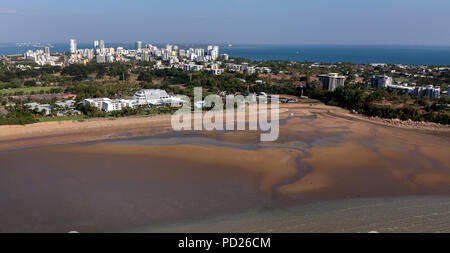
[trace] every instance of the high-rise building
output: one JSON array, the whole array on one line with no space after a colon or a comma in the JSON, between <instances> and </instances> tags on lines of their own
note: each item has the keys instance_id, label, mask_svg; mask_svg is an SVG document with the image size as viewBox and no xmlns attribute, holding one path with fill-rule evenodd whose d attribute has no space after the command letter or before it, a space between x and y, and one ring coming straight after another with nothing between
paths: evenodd
<instances>
[{"instance_id":1,"label":"high-rise building","mask_svg":"<svg viewBox=\"0 0 450 253\"><path fill-rule=\"evenodd\" d=\"M196 54L199 58L200 57L204 56L205 53L203 48L197 48L199 49L195 49L195 56Z\"/></svg>"},{"instance_id":2,"label":"high-rise building","mask_svg":"<svg viewBox=\"0 0 450 253\"><path fill-rule=\"evenodd\" d=\"M135 49L138 50L142 50L142 45L143 45L142 41L136 41L135 44Z\"/></svg>"},{"instance_id":3,"label":"high-rise building","mask_svg":"<svg viewBox=\"0 0 450 253\"><path fill-rule=\"evenodd\" d=\"M105 48L105 44L104 40L100 40L99 43L100 50L101 48L102 50Z\"/></svg>"},{"instance_id":4,"label":"high-rise building","mask_svg":"<svg viewBox=\"0 0 450 253\"><path fill-rule=\"evenodd\" d=\"M219 46L215 46L209 45L207 48L207 53L211 58L212 60L216 60L219 56Z\"/></svg>"},{"instance_id":5,"label":"high-rise building","mask_svg":"<svg viewBox=\"0 0 450 253\"><path fill-rule=\"evenodd\" d=\"M106 56L104 55L97 55L96 58L96 62L99 63L106 63Z\"/></svg>"},{"instance_id":6,"label":"high-rise building","mask_svg":"<svg viewBox=\"0 0 450 253\"><path fill-rule=\"evenodd\" d=\"M373 76L371 82L372 87L377 88L386 88L389 86L393 84L393 78L385 75L382 76Z\"/></svg>"},{"instance_id":7,"label":"high-rise building","mask_svg":"<svg viewBox=\"0 0 450 253\"><path fill-rule=\"evenodd\" d=\"M440 97L440 87L435 87L432 85L428 85L424 87L422 86L416 86L412 93L413 96L422 97L427 97L437 99L441 98Z\"/></svg>"},{"instance_id":8,"label":"high-rise building","mask_svg":"<svg viewBox=\"0 0 450 253\"><path fill-rule=\"evenodd\" d=\"M171 52L172 50L172 45L168 44L166 46L166 51Z\"/></svg>"},{"instance_id":9,"label":"high-rise building","mask_svg":"<svg viewBox=\"0 0 450 253\"><path fill-rule=\"evenodd\" d=\"M340 76L336 73L331 73L327 75L320 75L318 76L319 80L323 85L325 90L334 91L337 87L342 86L344 86L345 82L345 76Z\"/></svg>"},{"instance_id":10,"label":"high-rise building","mask_svg":"<svg viewBox=\"0 0 450 253\"><path fill-rule=\"evenodd\" d=\"M45 53L46 57L50 57L50 47L46 46L45 49Z\"/></svg>"},{"instance_id":11,"label":"high-rise building","mask_svg":"<svg viewBox=\"0 0 450 253\"><path fill-rule=\"evenodd\" d=\"M219 56L219 46L214 46L212 50L211 51L211 56L212 60L216 60Z\"/></svg>"},{"instance_id":12,"label":"high-rise building","mask_svg":"<svg viewBox=\"0 0 450 253\"><path fill-rule=\"evenodd\" d=\"M440 87L433 87L433 85L427 85L426 88L425 92L425 96L432 98L439 99L440 97Z\"/></svg>"},{"instance_id":13,"label":"high-rise building","mask_svg":"<svg viewBox=\"0 0 450 253\"><path fill-rule=\"evenodd\" d=\"M93 45L94 49L98 48L99 46L99 41L98 40L94 40Z\"/></svg>"},{"instance_id":14,"label":"high-rise building","mask_svg":"<svg viewBox=\"0 0 450 253\"><path fill-rule=\"evenodd\" d=\"M71 39L70 42L70 53L74 54L75 52L76 54L77 48L77 41L75 39Z\"/></svg>"}]
</instances>

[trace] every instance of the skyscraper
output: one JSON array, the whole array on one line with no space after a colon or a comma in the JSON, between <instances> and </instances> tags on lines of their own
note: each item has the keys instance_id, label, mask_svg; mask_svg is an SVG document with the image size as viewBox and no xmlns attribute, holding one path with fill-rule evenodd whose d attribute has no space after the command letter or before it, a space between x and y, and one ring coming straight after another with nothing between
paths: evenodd
<instances>
[{"instance_id":1,"label":"skyscraper","mask_svg":"<svg viewBox=\"0 0 450 253\"><path fill-rule=\"evenodd\" d=\"M196 49L195 50L195 54L199 57L203 57L204 55L204 49L200 48Z\"/></svg>"},{"instance_id":2,"label":"skyscraper","mask_svg":"<svg viewBox=\"0 0 450 253\"><path fill-rule=\"evenodd\" d=\"M138 50L142 50L142 41L136 41L135 44L135 49Z\"/></svg>"},{"instance_id":3,"label":"skyscraper","mask_svg":"<svg viewBox=\"0 0 450 253\"><path fill-rule=\"evenodd\" d=\"M104 40L100 40L99 45L100 49L104 49L105 48L105 44Z\"/></svg>"},{"instance_id":4,"label":"skyscraper","mask_svg":"<svg viewBox=\"0 0 450 253\"><path fill-rule=\"evenodd\" d=\"M219 46L214 46L211 52L211 57L214 61L215 60L219 57Z\"/></svg>"},{"instance_id":5,"label":"skyscraper","mask_svg":"<svg viewBox=\"0 0 450 253\"><path fill-rule=\"evenodd\" d=\"M46 46L45 49L45 53L46 57L50 57L50 47Z\"/></svg>"},{"instance_id":6,"label":"skyscraper","mask_svg":"<svg viewBox=\"0 0 450 253\"><path fill-rule=\"evenodd\" d=\"M219 46L215 46L209 45L207 48L207 52L210 57L211 55L211 59L213 60L216 60L219 56Z\"/></svg>"},{"instance_id":7,"label":"skyscraper","mask_svg":"<svg viewBox=\"0 0 450 253\"><path fill-rule=\"evenodd\" d=\"M172 50L172 45L168 44L166 44L166 51L171 52Z\"/></svg>"},{"instance_id":8,"label":"skyscraper","mask_svg":"<svg viewBox=\"0 0 450 253\"><path fill-rule=\"evenodd\" d=\"M98 40L94 40L94 44L93 42L94 49L98 48L99 46L99 41Z\"/></svg>"},{"instance_id":9,"label":"skyscraper","mask_svg":"<svg viewBox=\"0 0 450 253\"><path fill-rule=\"evenodd\" d=\"M70 42L70 53L74 54L75 52L76 54L77 48L77 41L75 39L71 39Z\"/></svg>"}]
</instances>

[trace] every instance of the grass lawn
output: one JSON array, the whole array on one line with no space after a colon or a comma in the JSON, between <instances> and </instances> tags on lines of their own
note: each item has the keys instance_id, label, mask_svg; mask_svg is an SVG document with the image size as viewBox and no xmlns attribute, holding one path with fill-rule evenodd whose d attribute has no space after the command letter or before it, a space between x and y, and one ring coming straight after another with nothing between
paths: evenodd
<instances>
[{"instance_id":1,"label":"grass lawn","mask_svg":"<svg viewBox=\"0 0 450 253\"><path fill-rule=\"evenodd\" d=\"M396 77L398 78L394 78L395 83L396 82L404 83L408 83L411 81L407 78L403 77Z\"/></svg>"},{"instance_id":2,"label":"grass lawn","mask_svg":"<svg viewBox=\"0 0 450 253\"><path fill-rule=\"evenodd\" d=\"M54 88L55 87L25 87L23 88L19 88L5 89L1 89L0 91L0 95L15 95L17 91L18 92L23 92L23 94L30 94L33 92L37 94L40 94L42 91L47 92Z\"/></svg>"},{"instance_id":3,"label":"grass lawn","mask_svg":"<svg viewBox=\"0 0 450 253\"><path fill-rule=\"evenodd\" d=\"M70 120L72 121L77 120L77 121L81 120L85 120L85 116L83 115L73 115L71 116L53 117L47 117L41 118L40 117L39 122L49 122L62 121L66 121Z\"/></svg>"}]
</instances>

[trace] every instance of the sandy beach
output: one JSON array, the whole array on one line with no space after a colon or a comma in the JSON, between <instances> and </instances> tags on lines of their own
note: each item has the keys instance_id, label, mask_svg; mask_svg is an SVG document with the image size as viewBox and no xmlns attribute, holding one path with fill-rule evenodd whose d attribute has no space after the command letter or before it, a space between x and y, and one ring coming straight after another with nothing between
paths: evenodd
<instances>
[{"instance_id":1,"label":"sandy beach","mask_svg":"<svg viewBox=\"0 0 450 253\"><path fill-rule=\"evenodd\" d=\"M0 126L0 143L7 142L29 141L29 139L40 139L62 137L69 134L70 138L60 138L60 141L67 143L83 141L108 139L124 137L137 136L166 133L172 131L170 120L171 115L158 115L154 116L132 117L123 118L91 119L83 121L70 121L48 122L37 123L28 125L8 125ZM351 114L346 110L336 107L327 106L322 104L285 104L280 106L280 120L286 119L293 115L306 117L311 116L315 113L325 115L331 119L348 119L348 121L357 121L364 123L376 124L382 126L391 126L390 124L377 120L371 120L367 117ZM450 136L450 126L443 126L437 127L434 123L429 126L425 125L420 127L394 126L398 128L413 129L423 131L439 132ZM331 123L336 125L336 122Z\"/></svg>"},{"instance_id":2,"label":"sandy beach","mask_svg":"<svg viewBox=\"0 0 450 253\"><path fill-rule=\"evenodd\" d=\"M259 132L249 131L209 132L172 132L169 115L155 117L94 120L83 122L63 122L41 123L25 126L4 126L0 128L0 231L63 232L74 230L85 232L131 231L140 227L140 232L175 231L218 231L237 232L244 231L263 232L352 231L362 232L377 228L369 221L379 221L382 213L396 207L380 208L364 222L338 230L325 210L352 208L386 198L400 199L410 196L421 197L414 204L418 213L433 213L429 198L446 198L450 196L450 131L446 128L439 129L398 127L371 121L359 115L353 115L342 109L321 105L291 104L280 107L280 137L276 142L265 143L259 142ZM323 205L323 210L307 225L283 229L281 218L300 224L314 204ZM436 223L442 223L442 231L448 231L450 226L445 215ZM213 222L218 217L224 217L225 222ZM312 224L319 223L321 229L314 230ZM258 218L268 221L258 226ZM392 225L387 219L383 225ZM427 204L419 211L422 202ZM392 219L402 214L397 212ZM248 216L259 217L252 220Z\"/></svg>"}]
</instances>

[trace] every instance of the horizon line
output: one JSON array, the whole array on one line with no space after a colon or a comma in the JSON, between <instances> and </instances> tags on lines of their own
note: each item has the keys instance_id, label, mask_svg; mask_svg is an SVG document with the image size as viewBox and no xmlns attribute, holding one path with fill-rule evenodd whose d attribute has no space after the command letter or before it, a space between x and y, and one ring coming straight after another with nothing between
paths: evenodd
<instances>
[{"instance_id":1,"label":"horizon line","mask_svg":"<svg viewBox=\"0 0 450 253\"><path fill-rule=\"evenodd\" d=\"M228 44L239 46L378 46L411 47L450 47L450 44L444 45L446 44L392 44L370 43L305 43L266 43L262 42L256 43L244 43L222 42L148 42L143 40L129 41L118 42L116 41L110 42L105 40L105 44L132 44L138 41L148 44L160 44L183 45L230 45ZM66 41L30 41L0 42L0 44L32 43L53 44L69 44L69 39ZM90 41L78 41L77 39L77 43L82 44L92 44L94 40Z\"/></svg>"}]
</instances>

